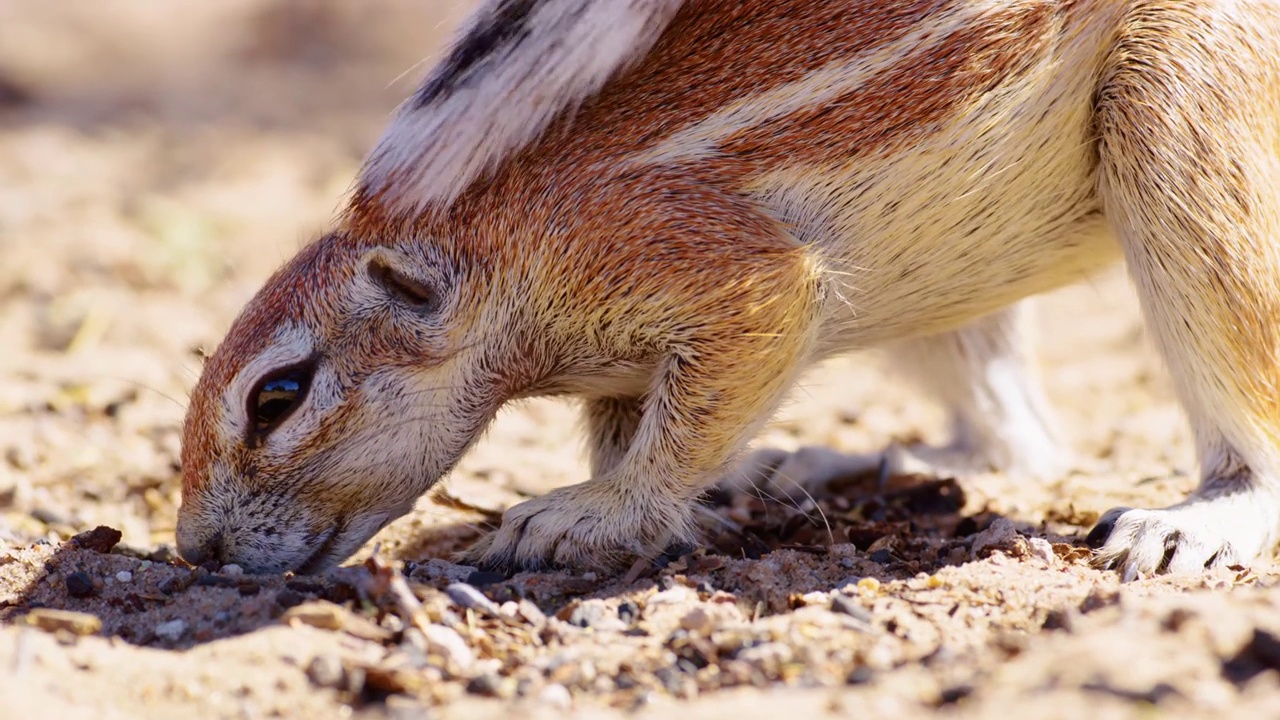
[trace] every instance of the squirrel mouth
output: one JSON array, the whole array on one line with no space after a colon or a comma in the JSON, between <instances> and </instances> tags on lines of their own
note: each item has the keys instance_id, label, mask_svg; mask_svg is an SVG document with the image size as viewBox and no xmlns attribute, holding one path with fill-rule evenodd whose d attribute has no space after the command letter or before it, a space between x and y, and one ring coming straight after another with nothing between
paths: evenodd
<instances>
[{"instance_id":1,"label":"squirrel mouth","mask_svg":"<svg viewBox=\"0 0 1280 720\"><path fill-rule=\"evenodd\" d=\"M340 521L336 526L328 529L321 535L323 539L317 549L295 570L295 574L302 575L310 575L326 569L331 560L330 555L345 530L345 522Z\"/></svg>"}]
</instances>

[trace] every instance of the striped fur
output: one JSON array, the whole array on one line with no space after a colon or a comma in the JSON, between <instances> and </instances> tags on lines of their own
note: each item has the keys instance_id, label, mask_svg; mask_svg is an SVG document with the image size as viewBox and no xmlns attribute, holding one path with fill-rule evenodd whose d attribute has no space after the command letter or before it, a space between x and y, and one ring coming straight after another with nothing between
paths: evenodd
<instances>
[{"instance_id":1,"label":"striped fur","mask_svg":"<svg viewBox=\"0 0 1280 720\"><path fill-rule=\"evenodd\" d=\"M873 346L897 347L952 406L961 461L1039 476L1061 473L1064 463L1023 336L1019 302L1126 259L1195 429L1204 475L1201 491L1171 509L1112 512L1095 533L1100 561L1133 575L1246 562L1273 545L1280 516L1280 417L1273 406L1280 377L1280 244L1280 3L1218 0L652 0L495 0L486 3L374 149L340 225L276 274L237 321L196 387L184 432L184 503L178 526L181 552L269 569L318 569L338 561L445 475L506 400L539 395L576 395L584 399L594 477L510 509L501 528L471 551L480 564L510 569L558 565L610 568L690 536L692 498L728 471L803 369L833 354ZM313 386L279 428L246 442L253 387L299 356L314 357Z\"/></svg>"}]
</instances>

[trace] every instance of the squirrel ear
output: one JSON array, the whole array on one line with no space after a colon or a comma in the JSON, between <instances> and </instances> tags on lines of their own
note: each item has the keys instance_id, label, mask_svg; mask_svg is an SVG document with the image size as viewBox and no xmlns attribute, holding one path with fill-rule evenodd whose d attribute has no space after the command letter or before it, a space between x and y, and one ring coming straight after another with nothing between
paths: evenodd
<instances>
[{"instance_id":1,"label":"squirrel ear","mask_svg":"<svg viewBox=\"0 0 1280 720\"><path fill-rule=\"evenodd\" d=\"M444 59L432 69L414 96L405 102L365 162L358 185L365 194L379 197L393 211L420 212L431 204L449 204L478 177L492 170L504 159L538 138L556 119L600 91L609 79L649 52L685 0L485 0L467 20Z\"/></svg>"},{"instance_id":2,"label":"squirrel ear","mask_svg":"<svg viewBox=\"0 0 1280 720\"><path fill-rule=\"evenodd\" d=\"M398 301L425 313L435 313L444 305L445 291L442 278L435 273L425 272L421 266L403 253L386 248L375 248L364 255L362 262L365 272L373 283Z\"/></svg>"}]
</instances>

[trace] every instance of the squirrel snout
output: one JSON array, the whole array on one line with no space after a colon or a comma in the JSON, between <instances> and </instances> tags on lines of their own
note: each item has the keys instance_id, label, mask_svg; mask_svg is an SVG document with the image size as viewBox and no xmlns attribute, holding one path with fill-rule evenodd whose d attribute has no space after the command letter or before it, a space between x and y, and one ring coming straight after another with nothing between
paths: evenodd
<instances>
[{"instance_id":1,"label":"squirrel snout","mask_svg":"<svg viewBox=\"0 0 1280 720\"><path fill-rule=\"evenodd\" d=\"M215 560L220 567L225 563L226 549L221 532L202 538L194 538L191 533L183 533L180 528L177 534L177 542L179 555L188 563L194 566L202 565Z\"/></svg>"}]
</instances>

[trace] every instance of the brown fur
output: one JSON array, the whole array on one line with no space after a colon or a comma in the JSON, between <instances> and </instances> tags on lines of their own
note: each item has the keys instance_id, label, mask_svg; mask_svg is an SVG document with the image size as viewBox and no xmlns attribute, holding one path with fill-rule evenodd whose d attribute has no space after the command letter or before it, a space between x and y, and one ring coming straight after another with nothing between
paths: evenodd
<instances>
[{"instance_id":1,"label":"brown fur","mask_svg":"<svg viewBox=\"0 0 1280 720\"><path fill-rule=\"evenodd\" d=\"M666 30L618 67L547 70L547 95L539 95L536 72L506 73L497 59L449 92L433 87L430 107L407 108L377 147L338 230L313 244L271 280L235 325L196 388L184 435L185 503L179 533L185 555L218 555L260 568L319 568L341 559L447 472L506 400L570 393L585 399L593 479L512 508L500 529L472 551L482 564L511 568L553 564L607 568L689 536L691 499L726 472L805 366L838 352L892 342L924 355L926 376L956 378L967 390L941 389L957 407L957 438L982 464L1060 472L1054 438L1010 304L1106 267L1123 251L1194 424L1204 469L1203 490L1168 510L1114 512L1097 532L1101 560L1134 573L1196 569L1254 557L1274 542L1280 510L1277 308L1280 303L1280 10L1272 3L1045 0L686 1L671 18L671 7L596 0L592 12ZM419 132L466 106L468 91L491 99L514 74L526 78L506 112L556 118L540 137L494 137L509 153L489 171L430 178L405 165ZM306 356L318 358L314 386L298 411L268 436L254 435L244 418L255 379ZM368 272L374 262L440 297L426 312ZM557 44L556 28L544 29L504 57L533 57ZM585 101L563 78L611 74L609 83ZM549 11L580 0L540 0Z\"/></svg>"}]
</instances>

